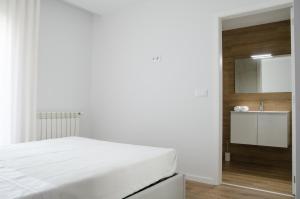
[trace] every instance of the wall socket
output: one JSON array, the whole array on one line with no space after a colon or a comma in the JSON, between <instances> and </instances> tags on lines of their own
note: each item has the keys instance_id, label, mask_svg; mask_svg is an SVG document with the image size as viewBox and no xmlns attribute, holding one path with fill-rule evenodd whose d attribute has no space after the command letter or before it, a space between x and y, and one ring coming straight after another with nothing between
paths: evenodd
<instances>
[{"instance_id":1,"label":"wall socket","mask_svg":"<svg viewBox=\"0 0 300 199\"><path fill-rule=\"evenodd\" d=\"M160 63L162 59L162 57L160 56L156 56L152 58L152 62L155 63Z\"/></svg>"}]
</instances>

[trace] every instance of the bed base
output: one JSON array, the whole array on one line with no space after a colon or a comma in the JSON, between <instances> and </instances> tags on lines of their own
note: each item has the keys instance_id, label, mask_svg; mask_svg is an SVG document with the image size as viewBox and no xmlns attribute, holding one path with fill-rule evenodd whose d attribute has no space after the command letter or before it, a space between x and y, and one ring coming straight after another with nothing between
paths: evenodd
<instances>
[{"instance_id":1,"label":"bed base","mask_svg":"<svg viewBox=\"0 0 300 199\"><path fill-rule=\"evenodd\" d=\"M126 199L185 199L185 180L183 175L181 174L177 174L173 176L155 184L136 193L130 196L126 197Z\"/></svg>"}]
</instances>

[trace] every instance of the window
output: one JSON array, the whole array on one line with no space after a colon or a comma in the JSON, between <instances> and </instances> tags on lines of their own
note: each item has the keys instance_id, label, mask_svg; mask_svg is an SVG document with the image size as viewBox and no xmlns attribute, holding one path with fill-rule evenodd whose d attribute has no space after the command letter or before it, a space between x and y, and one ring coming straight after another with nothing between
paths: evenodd
<instances>
[{"instance_id":1,"label":"window","mask_svg":"<svg viewBox=\"0 0 300 199\"><path fill-rule=\"evenodd\" d=\"M12 69L9 58L11 52L9 43L10 37L9 29L8 24L8 20L3 10L0 10L0 67L0 145L10 143L11 139L10 134L12 125L11 124L11 119L12 117L11 112L12 104L11 106L12 100L11 98L12 94Z\"/></svg>"}]
</instances>

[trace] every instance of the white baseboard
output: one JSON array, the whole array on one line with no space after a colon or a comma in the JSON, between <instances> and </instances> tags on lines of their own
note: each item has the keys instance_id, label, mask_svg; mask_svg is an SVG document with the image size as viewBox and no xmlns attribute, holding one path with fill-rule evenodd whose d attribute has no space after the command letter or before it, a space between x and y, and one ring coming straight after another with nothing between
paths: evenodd
<instances>
[{"instance_id":1,"label":"white baseboard","mask_svg":"<svg viewBox=\"0 0 300 199\"><path fill-rule=\"evenodd\" d=\"M212 178L209 177L199 176L187 174L183 174L185 175L185 179L188 180L197 182L202 183L213 185L217 185L216 182L216 180Z\"/></svg>"}]
</instances>

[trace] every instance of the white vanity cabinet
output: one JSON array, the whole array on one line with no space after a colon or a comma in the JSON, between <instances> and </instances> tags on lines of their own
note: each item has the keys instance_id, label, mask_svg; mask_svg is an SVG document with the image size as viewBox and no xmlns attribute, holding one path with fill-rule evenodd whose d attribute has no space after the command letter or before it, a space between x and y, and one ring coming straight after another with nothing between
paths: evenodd
<instances>
[{"instance_id":1,"label":"white vanity cabinet","mask_svg":"<svg viewBox=\"0 0 300 199\"><path fill-rule=\"evenodd\" d=\"M250 145L257 145L257 114L255 113L249 113L247 114L239 112L233 112L231 115L231 143L245 144Z\"/></svg>"},{"instance_id":2,"label":"white vanity cabinet","mask_svg":"<svg viewBox=\"0 0 300 199\"><path fill-rule=\"evenodd\" d=\"M266 146L287 148L289 146L290 130L290 112L275 112L267 111L261 112L257 111L243 112L236 112L232 111L231 114L231 143L240 144L255 145Z\"/></svg>"},{"instance_id":3,"label":"white vanity cabinet","mask_svg":"<svg viewBox=\"0 0 300 199\"><path fill-rule=\"evenodd\" d=\"M258 145L265 146L269 146L282 147L287 148L289 144L290 128L289 117L290 113L259 113L258 116Z\"/></svg>"}]
</instances>

